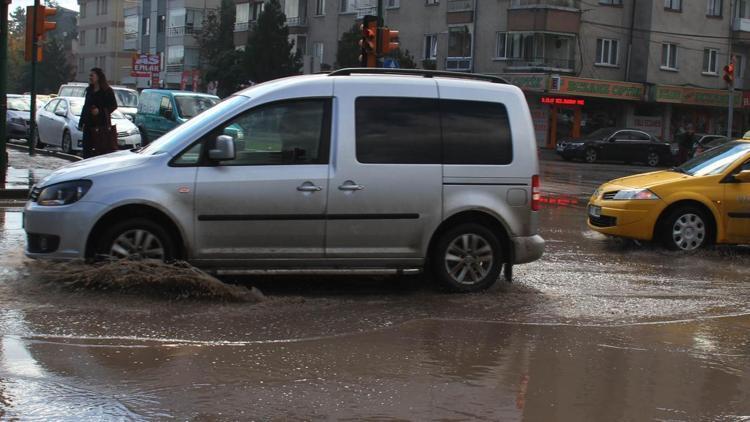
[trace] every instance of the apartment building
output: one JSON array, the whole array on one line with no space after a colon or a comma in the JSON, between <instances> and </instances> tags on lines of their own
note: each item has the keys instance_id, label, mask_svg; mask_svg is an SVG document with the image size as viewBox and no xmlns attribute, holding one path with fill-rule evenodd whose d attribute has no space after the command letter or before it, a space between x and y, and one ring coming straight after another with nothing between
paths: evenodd
<instances>
[{"instance_id":1,"label":"apartment building","mask_svg":"<svg viewBox=\"0 0 750 422\"><path fill-rule=\"evenodd\" d=\"M699 132L725 133L729 94L721 70L733 55L736 67L734 132L739 133L750 126L747 113L742 109L744 88L750 88L750 75L746 71L750 42L750 0L652 0L384 0L386 25L400 31L401 47L415 57L419 67L502 75L526 92L535 122L539 146L552 146L560 137L584 135L602 127L613 126L637 127L669 140L690 124ZM291 37L305 56L305 73L335 68L338 39L366 14L375 14L376 0L287 0L284 5ZM235 45L242 47L263 6L263 0L236 0Z\"/></svg>"},{"instance_id":2,"label":"apartment building","mask_svg":"<svg viewBox=\"0 0 750 422\"><path fill-rule=\"evenodd\" d=\"M200 78L200 58L199 49L195 34L201 30L206 17L210 12L219 10L220 0L139 0L124 10L124 34L122 48L130 58L134 53L155 54L160 56L161 70L158 78L159 86L174 89L192 86L194 81ZM128 75L125 79L126 84L140 88L152 87L154 81L152 77L130 77L131 61L127 66Z\"/></svg>"},{"instance_id":3,"label":"apartment building","mask_svg":"<svg viewBox=\"0 0 750 422\"><path fill-rule=\"evenodd\" d=\"M83 82L88 81L88 70L93 67L101 67L112 84L123 84L130 73L123 70L130 61L130 56L122 50L123 40L124 10L136 4L138 0L78 0L79 7L78 26L77 30L78 34L75 63L76 71L75 80Z\"/></svg>"}]
</instances>

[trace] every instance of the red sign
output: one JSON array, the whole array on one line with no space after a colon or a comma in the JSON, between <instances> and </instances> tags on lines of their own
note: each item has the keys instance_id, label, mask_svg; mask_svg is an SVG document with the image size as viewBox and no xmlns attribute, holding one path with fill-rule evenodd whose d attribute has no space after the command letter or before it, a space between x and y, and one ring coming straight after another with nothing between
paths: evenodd
<instances>
[{"instance_id":1,"label":"red sign","mask_svg":"<svg viewBox=\"0 0 750 422\"><path fill-rule=\"evenodd\" d=\"M132 63L131 76L136 77L149 77L154 73L160 72L160 56L157 54L132 54Z\"/></svg>"},{"instance_id":2,"label":"red sign","mask_svg":"<svg viewBox=\"0 0 750 422\"><path fill-rule=\"evenodd\" d=\"M192 88L193 92L198 92L198 87L200 80L200 72L198 69L194 69L192 73Z\"/></svg>"},{"instance_id":3,"label":"red sign","mask_svg":"<svg viewBox=\"0 0 750 422\"><path fill-rule=\"evenodd\" d=\"M160 87L160 80L159 73L155 73L157 72L151 74L151 88L156 88Z\"/></svg>"},{"instance_id":4,"label":"red sign","mask_svg":"<svg viewBox=\"0 0 750 422\"><path fill-rule=\"evenodd\" d=\"M585 106L585 100L581 99L569 98L549 97L541 97L541 104L562 105L570 105Z\"/></svg>"}]
</instances>

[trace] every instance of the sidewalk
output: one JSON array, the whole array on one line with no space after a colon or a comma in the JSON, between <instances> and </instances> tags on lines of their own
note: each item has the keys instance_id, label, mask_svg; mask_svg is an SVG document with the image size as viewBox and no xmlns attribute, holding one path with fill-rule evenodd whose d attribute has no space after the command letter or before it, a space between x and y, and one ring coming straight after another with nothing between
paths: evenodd
<instances>
[{"instance_id":1,"label":"sidewalk","mask_svg":"<svg viewBox=\"0 0 750 422\"><path fill-rule=\"evenodd\" d=\"M0 184L0 200L17 199L21 199L25 200L28 196L28 192L31 187L56 169L65 165L69 164L71 160L48 155L39 152L33 157L29 156L27 151L18 150L10 147L8 148L9 164L5 184Z\"/></svg>"}]
</instances>

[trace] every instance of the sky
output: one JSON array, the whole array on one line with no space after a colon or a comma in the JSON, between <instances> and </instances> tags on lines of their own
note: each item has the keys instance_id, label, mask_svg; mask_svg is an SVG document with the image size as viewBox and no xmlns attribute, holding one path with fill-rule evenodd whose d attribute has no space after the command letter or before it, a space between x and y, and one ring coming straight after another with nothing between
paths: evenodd
<instances>
[{"instance_id":1,"label":"sky","mask_svg":"<svg viewBox=\"0 0 750 422\"><path fill-rule=\"evenodd\" d=\"M9 12L20 6L23 7L33 5L34 0L13 0L9 6ZM76 0L57 0L61 7L78 11L79 7ZM44 0L40 0L40 4L44 5Z\"/></svg>"}]
</instances>

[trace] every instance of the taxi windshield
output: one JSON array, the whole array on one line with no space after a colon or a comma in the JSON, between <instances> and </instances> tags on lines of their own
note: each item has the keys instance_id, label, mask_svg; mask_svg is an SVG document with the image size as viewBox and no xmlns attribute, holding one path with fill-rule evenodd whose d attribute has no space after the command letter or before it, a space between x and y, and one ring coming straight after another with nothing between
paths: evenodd
<instances>
[{"instance_id":1,"label":"taxi windshield","mask_svg":"<svg viewBox=\"0 0 750 422\"><path fill-rule=\"evenodd\" d=\"M750 143L746 142L738 142L734 141L710 150L674 169L676 171L693 176L707 176L720 174L740 158L750 152Z\"/></svg>"}]
</instances>

